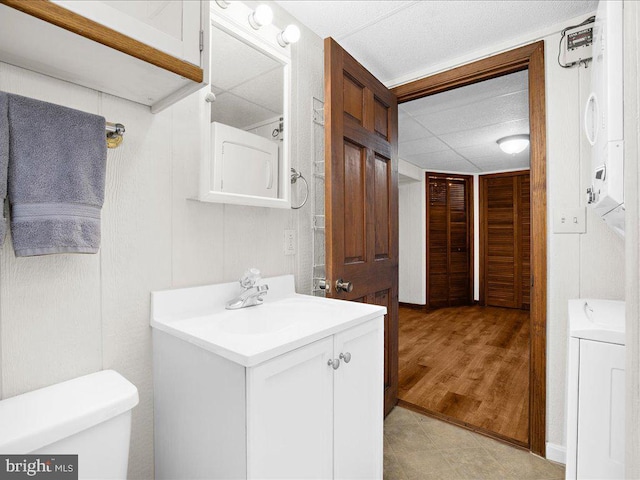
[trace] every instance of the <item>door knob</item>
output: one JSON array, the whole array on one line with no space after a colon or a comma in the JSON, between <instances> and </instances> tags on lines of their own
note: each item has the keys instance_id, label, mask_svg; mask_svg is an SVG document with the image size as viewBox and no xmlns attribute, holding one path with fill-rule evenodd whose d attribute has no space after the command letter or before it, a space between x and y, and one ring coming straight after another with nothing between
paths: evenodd
<instances>
[{"instance_id":1,"label":"door knob","mask_svg":"<svg viewBox=\"0 0 640 480\"><path fill-rule=\"evenodd\" d=\"M353 286L351 282L347 281L343 281L342 279L338 279L337 281L336 279L336 291L338 292L342 291L347 292L347 293L352 291L353 290Z\"/></svg>"},{"instance_id":2,"label":"door knob","mask_svg":"<svg viewBox=\"0 0 640 480\"><path fill-rule=\"evenodd\" d=\"M217 98L215 94L212 92L208 92L205 96L205 101L209 103L211 103L215 102Z\"/></svg>"},{"instance_id":3,"label":"door knob","mask_svg":"<svg viewBox=\"0 0 640 480\"><path fill-rule=\"evenodd\" d=\"M334 370L337 370L339 368L340 364L340 360L338 359L329 359L327 363L327 365L331 366Z\"/></svg>"},{"instance_id":4,"label":"door knob","mask_svg":"<svg viewBox=\"0 0 640 480\"><path fill-rule=\"evenodd\" d=\"M344 353L340 353L339 358L340 359L344 360L345 363L349 363L351 359L351 354L348 352Z\"/></svg>"}]
</instances>

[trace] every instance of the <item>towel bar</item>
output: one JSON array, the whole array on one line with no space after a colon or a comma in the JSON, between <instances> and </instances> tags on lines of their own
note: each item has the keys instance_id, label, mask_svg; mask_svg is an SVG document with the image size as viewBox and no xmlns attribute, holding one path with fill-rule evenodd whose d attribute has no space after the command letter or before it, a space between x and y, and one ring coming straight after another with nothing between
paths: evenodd
<instances>
[{"instance_id":1,"label":"towel bar","mask_svg":"<svg viewBox=\"0 0 640 480\"><path fill-rule=\"evenodd\" d=\"M119 123L106 122L106 139L108 148L116 148L122 143L123 137L124 132L125 134L125 126Z\"/></svg>"}]
</instances>

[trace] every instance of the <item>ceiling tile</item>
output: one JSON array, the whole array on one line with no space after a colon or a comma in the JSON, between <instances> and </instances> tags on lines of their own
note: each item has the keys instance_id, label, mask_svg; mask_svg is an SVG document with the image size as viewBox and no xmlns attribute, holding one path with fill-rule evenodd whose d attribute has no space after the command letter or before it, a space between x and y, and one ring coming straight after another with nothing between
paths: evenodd
<instances>
[{"instance_id":1,"label":"ceiling tile","mask_svg":"<svg viewBox=\"0 0 640 480\"><path fill-rule=\"evenodd\" d=\"M398 128L399 142L411 141L413 140L427 138L432 136L432 134L410 116L399 111L398 124Z\"/></svg>"},{"instance_id":2,"label":"ceiling tile","mask_svg":"<svg viewBox=\"0 0 640 480\"><path fill-rule=\"evenodd\" d=\"M402 158L412 155L423 154L442 151L449 150L448 146L436 137L427 138L404 142L399 142L399 156Z\"/></svg>"},{"instance_id":3,"label":"ceiling tile","mask_svg":"<svg viewBox=\"0 0 640 480\"><path fill-rule=\"evenodd\" d=\"M272 111L236 96L228 92L224 92L217 96L215 103L213 103L211 111L211 122L215 121L229 125L237 128L244 129L249 126L267 120L279 117L279 113Z\"/></svg>"},{"instance_id":4,"label":"ceiling tile","mask_svg":"<svg viewBox=\"0 0 640 480\"><path fill-rule=\"evenodd\" d=\"M230 90L230 92L251 102L273 111L282 113L283 109L284 73L282 67L278 66L273 70L267 73L242 84Z\"/></svg>"},{"instance_id":5,"label":"ceiling tile","mask_svg":"<svg viewBox=\"0 0 640 480\"><path fill-rule=\"evenodd\" d=\"M474 159L473 163L478 166L481 170L485 172L516 169L520 168L525 169L529 168L530 162L530 156L529 149L527 149L519 154L511 155L505 154L501 151L501 155L492 156Z\"/></svg>"},{"instance_id":6,"label":"ceiling tile","mask_svg":"<svg viewBox=\"0 0 640 480\"><path fill-rule=\"evenodd\" d=\"M343 36L386 17L403 8L416 2L410 1L380 0L364 2L360 1L304 1L278 0L277 3L308 26L322 38L331 36L339 40Z\"/></svg>"},{"instance_id":7,"label":"ceiling tile","mask_svg":"<svg viewBox=\"0 0 640 480\"><path fill-rule=\"evenodd\" d=\"M279 62L250 46L233 36L217 28L211 28L211 42L213 46L211 54L211 64L216 67L211 69L210 83L223 90L227 90L266 73L281 65Z\"/></svg>"},{"instance_id":8,"label":"ceiling tile","mask_svg":"<svg viewBox=\"0 0 640 480\"><path fill-rule=\"evenodd\" d=\"M476 129L442 135L439 138L453 148L457 149L470 146L495 143L500 138L511 135L520 134L529 134L529 128L528 119L507 122L502 124L482 127Z\"/></svg>"},{"instance_id":9,"label":"ceiling tile","mask_svg":"<svg viewBox=\"0 0 640 480\"><path fill-rule=\"evenodd\" d=\"M471 104L414 117L420 123L436 135L471 130L511 121L528 119L528 91L520 91L520 92L489 98Z\"/></svg>"},{"instance_id":10,"label":"ceiling tile","mask_svg":"<svg viewBox=\"0 0 640 480\"><path fill-rule=\"evenodd\" d=\"M527 70L462 87L401 104L404 111L415 117L474 103L490 98L517 92L528 90L528 75Z\"/></svg>"}]
</instances>

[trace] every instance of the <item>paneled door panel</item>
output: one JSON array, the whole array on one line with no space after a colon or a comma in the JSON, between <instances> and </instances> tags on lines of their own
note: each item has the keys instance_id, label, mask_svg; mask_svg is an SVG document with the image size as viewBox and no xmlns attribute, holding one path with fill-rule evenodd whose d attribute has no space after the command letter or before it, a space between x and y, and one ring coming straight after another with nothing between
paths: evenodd
<instances>
[{"instance_id":1,"label":"paneled door panel","mask_svg":"<svg viewBox=\"0 0 640 480\"><path fill-rule=\"evenodd\" d=\"M432 308L466 305L470 305L472 298L472 190L472 177L468 176L426 173L427 187L427 305Z\"/></svg>"},{"instance_id":2,"label":"paneled door panel","mask_svg":"<svg viewBox=\"0 0 640 480\"><path fill-rule=\"evenodd\" d=\"M330 286L328 296L339 299L386 305L388 310L385 320L385 413L390 412L397 400L397 322L398 280L397 101L395 96L332 39L325 39L325 179L326 250L327 280ZM336 281L340 279L350 284L351 290L336 290Z\"/></svg>"},{"instance_id":3,"label":"paneled door panel","mask_svg":"<svg viewBox=\"0 0 640 480\"><path fill-rule=\"evenodd\" d=\"M513 308L530 309L530 226L531 222L529 193L530 195L529 173L526 171L480 176L481 272L481 282L480 303L486 305Z\"/></svg>"}]
</instances>

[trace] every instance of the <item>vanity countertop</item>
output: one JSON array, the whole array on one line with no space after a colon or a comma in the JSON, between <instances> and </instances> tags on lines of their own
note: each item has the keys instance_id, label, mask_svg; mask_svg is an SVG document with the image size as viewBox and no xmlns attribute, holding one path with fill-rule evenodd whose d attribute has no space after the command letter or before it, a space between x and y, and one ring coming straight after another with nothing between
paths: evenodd
<instances>
[{"instance_id":1,"label":"vanity countertop","mask_svg":"<svg viewBox=\"0 0 640 480\"><path fill-rule=\"evenodd\" d=\"M166 291L152 292L151 326L244 366L251 367L282 354L385 314L387 308L368 304L323 298L295 293L292 275L264 279L260 282L269 285L269 291L262 305L227 311L223 305L241 291L238 282Z\"/></svg>"}]
</instances>

